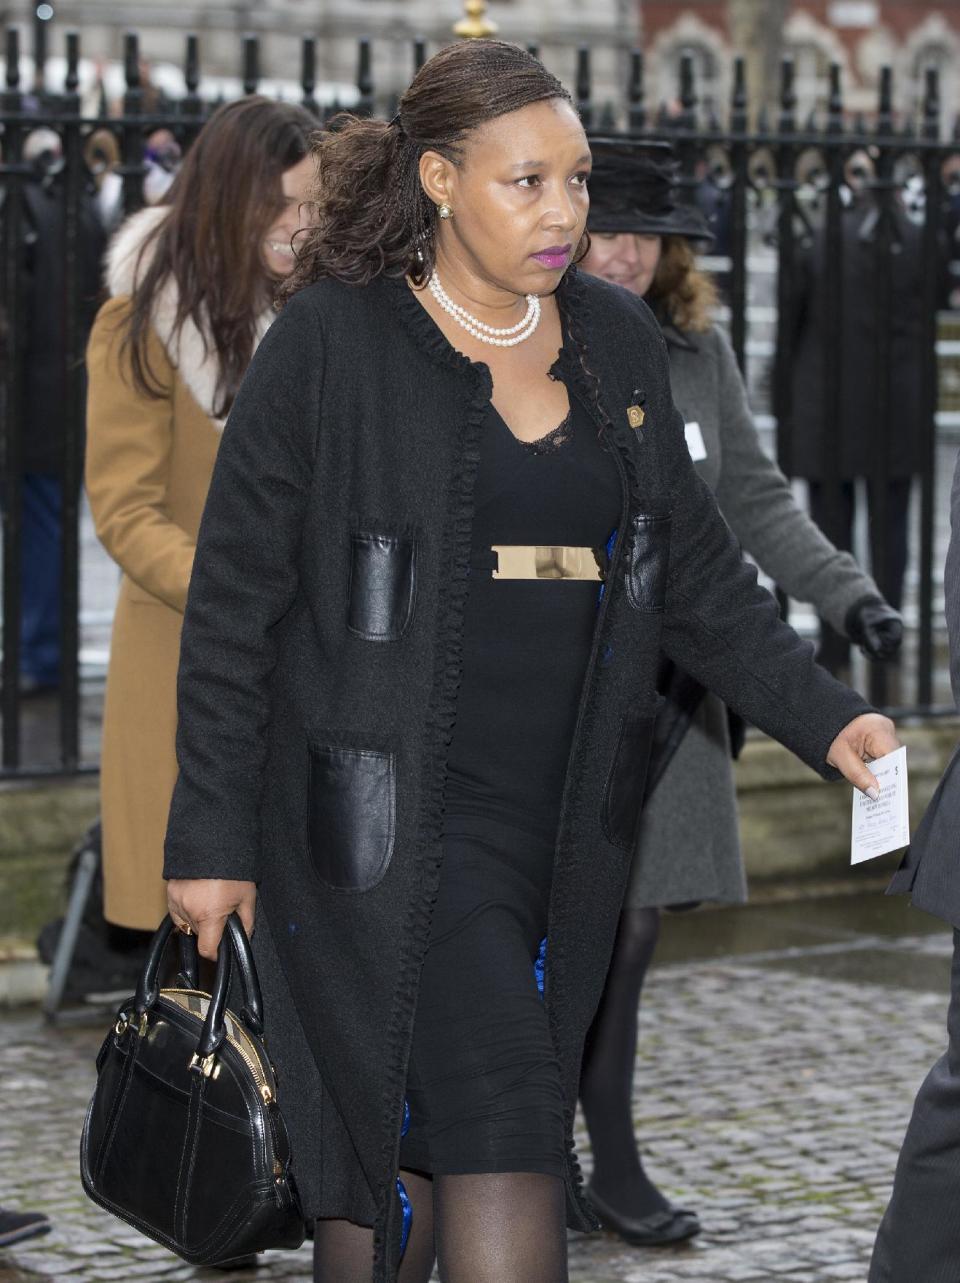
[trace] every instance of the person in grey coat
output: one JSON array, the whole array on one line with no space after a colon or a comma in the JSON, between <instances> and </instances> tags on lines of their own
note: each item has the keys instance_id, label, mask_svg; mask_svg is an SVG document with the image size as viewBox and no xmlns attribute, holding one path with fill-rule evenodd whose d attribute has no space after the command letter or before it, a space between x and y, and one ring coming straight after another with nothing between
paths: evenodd
<instances>
[{"instance_id":1,"label":"person in grey coat","mask_svg":"<svg viewBox=\"0 0 960 1283\"><path fill-rule=\"evenodd\" d=\"M920 1086L899 1157L890 1201L880 1225L867 1283L954 1283L960 1276L960 1226L956 1213L960 1194L960 878L957 864L960 828L960 745L950 761L887 894L910 893L913 905L946 920L953 928L954 948L948 1018L948 1046ZM950 674L954 700L960 709L960 463L958 459L951 492L951 532L944 572L945 611L949 642Z\"/></svg>"},{"instance_id":2,"label":"person in grey coat","mask_svg":"<svg viewBox=\"0 0 960 1283\"><path fill-rule=\"evenodd\" d=\"M742 546L791 597L808 602L874 658L886 658L898 648L903 626L872 581L847 553L837 551L795 501L788 481L760 444L732 347L710 318L717 296L707 277L695 269L692 243L710 239L701 211L675 202L673 154L667 145L594 137L590 219L591 249L583 268L646 297L661 322L667 346L674 399L684 418L689 453ZM588 1041L581 1083L581 1099L591 1136L595 1164L589 1196L606 1226L633 1243L648 1245L681 1241L699 1232L696 1214L671 1205L644 1172L633 1131L631 1101L639 996L659 933L660 908L703 901L741 902L747 895L740 847L727 708L692 679L665 664L660 681L668 703L660 715L627 896L602 1003Z\"/></svg>"}]
</instances>

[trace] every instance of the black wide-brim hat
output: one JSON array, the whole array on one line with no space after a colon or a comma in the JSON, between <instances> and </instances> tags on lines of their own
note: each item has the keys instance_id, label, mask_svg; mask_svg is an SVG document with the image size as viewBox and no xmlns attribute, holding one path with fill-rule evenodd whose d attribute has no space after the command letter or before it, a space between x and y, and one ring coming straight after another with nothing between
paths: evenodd
<instances>
[{"instance_id":1,"label":"black wide-brim hat","mask_svg":"<svg viewBox=\"0 0 960 1283\"><path fill-rule=\"evenodd\" d=\"M668 143L618 136L596 135L588 138L594 162L589 182L590 206L587 230L600 233L631 233L649 235L677 235L708 244L714 240L701 209L677 200L678 165L672 146Z\"/></svg>"}]
</instances>

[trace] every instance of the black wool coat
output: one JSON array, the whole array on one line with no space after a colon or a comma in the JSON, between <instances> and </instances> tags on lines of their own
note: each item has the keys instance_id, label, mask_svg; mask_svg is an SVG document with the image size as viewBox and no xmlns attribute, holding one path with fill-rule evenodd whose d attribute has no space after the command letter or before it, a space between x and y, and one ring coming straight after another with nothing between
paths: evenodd
<instances>
[{"instance_id":1,"label":"black wool coat","mask_svg":"<svg viewBox=\"0 0 960 1283\"><path fill-rule=\"evenodd\" d=\"M179 678L179 766L166 843L165 876L252 879L260 885L255 946L266 983L270 1047L280 1072L280 1101L293 1134L294 1164L308 1213L375 1225L375 1283L396 1278L401 1212L395 1184L412 1022L440 869L445 760L456 711L479 433L492 388L489 369L456 353L404 282L381 279L363 289L325 280L298 293L273 325L255 356L224 433L200 534L184 625ZM568 337L559 362L564 379L590 412L623 477L623 507L570 750L549 910L545 1000L566 1096L569 1221L580 1230L595 1226L583 1194L571 1137L583 1041L601 993L623 894L658 700L655 689L659 650L829 778L824 755L838 730L867 706L813 663L812 648L779 621L773 597L759 587L688 455L681 419L672 405L664 340L645 305L624 291L573 271L558 291Z\"/></svg>"},{"instance_id":2,"label":"black wool coat","mask_svg":"<svg viewBox=\"0 0 960 1283\"><path fill-rule=\"evenodd\" d=\"M828 415L824 336L831 299L825 233L820 229L798 265L792 345L792 428L788 455L779 460L788 475L821 482L825 476L825 457L836 460L837 475L844 480L875 475L877 455L882 451L886 476L905 479L923 467L922 395L925 360L922 279L925 270L921 229L903 215L896 217L896 247L884 259L891 302L887 316L879 307L879 282L874 215L860 204L844 211L842 225L842 296L839 360L839 412L837 440L826 441L824 435ZM889 357L886 371L878 365L877 343L880 326L889 326ZM881 420L885 394L890 405L890 429L884 448L881 444Z\"/></svg>"},{"instance_id":3,"label":"black wool coat","mask_svg":"<svg viewBox=\"0 0 960 1283\"><path fill-rule=\"evenodd\" d=\"M21 469L26 473L59 474L63 467L63 433L67 392L67 338L63 305L66 283L66 263L63 249L65 226L63 193L60 189L61 177L32 178L24 185L24 218L25 240L22 282L23 349L22 358L23 435ZM106 240L90 191L80 192L76 233L76 253L78 325L78 352L83 352L101 297L101 262ZM81 406L86 373L81 359Z\"/></svg>"}]
</instances>

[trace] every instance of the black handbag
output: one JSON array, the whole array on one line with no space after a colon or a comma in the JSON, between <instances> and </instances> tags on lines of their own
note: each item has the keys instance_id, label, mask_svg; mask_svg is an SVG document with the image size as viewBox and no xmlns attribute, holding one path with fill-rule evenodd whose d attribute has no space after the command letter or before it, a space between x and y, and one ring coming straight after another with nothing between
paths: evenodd
<instances>
[{"instance_id":1,"label":"black handbag","mask_svg":"<svg viewBox=\"0 0 960 1283\"><path fill-rule=\"evenodd\" d=\"M306 1230L290 1166L290 1147L277 1100L276 1077L262 1043L262 999L249 943L239 918L232 914L221 941L212 995L198 989L196 940L181 934L181 971L176 988L160 989L157 976L174 925L168 916L155 934L135 996L123 1004L97 1058L98 1081L84 1123L81 1144L81 1173L85 1191L96 1203L195 1265L221 1264L268 1249L297 1249L303 1242ZM243 1000L240 1017L226 1008L233 966L239 971Z\"/></svg>"}]
</instances>

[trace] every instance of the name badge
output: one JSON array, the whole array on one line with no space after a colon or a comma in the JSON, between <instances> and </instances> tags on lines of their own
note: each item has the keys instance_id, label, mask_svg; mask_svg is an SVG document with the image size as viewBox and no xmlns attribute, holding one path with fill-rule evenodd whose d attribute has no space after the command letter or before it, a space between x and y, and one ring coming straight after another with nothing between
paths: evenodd
<instances>
[{"instance_id":1,"label":"name badge","mask_svg":"<svg viewBox=\"0 0 960 1283\"><path fill-rule=\"evenodd\" d=\"M696 462L707 458L707 451L699 423L695 421L691 421L684 424L685 440L692 460Z\"/></svg>"}]
</instances>

